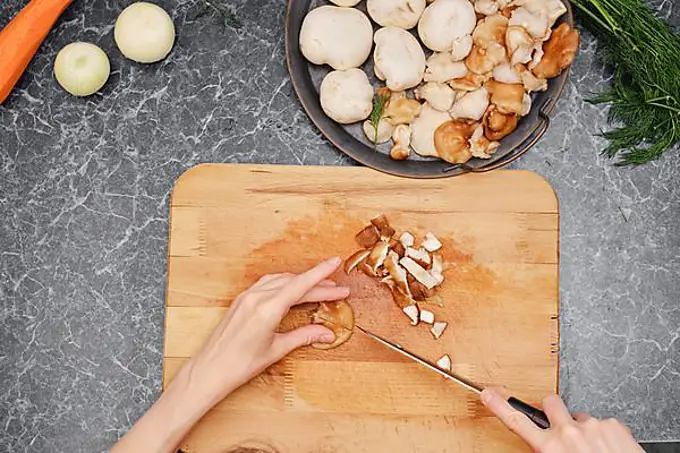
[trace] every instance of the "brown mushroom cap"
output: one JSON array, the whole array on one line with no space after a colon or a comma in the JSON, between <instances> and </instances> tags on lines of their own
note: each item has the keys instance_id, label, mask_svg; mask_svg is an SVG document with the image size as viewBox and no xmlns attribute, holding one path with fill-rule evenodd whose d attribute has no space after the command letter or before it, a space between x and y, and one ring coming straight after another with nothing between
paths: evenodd
<instances>
[{"instance_id":1,"label":"brown mushroom cap","mask_svg":"<svg viewBox=\"0 0 680 453\"><path fill-rule=\"evenodd\" d=\"M505 114L500 112L492 105L487 111L483 119L484 131L485 136L490 140L497 141L510 134L516 129L518 122L518 117L514 114Z\"/></svg>"},{"instance_id":2,"label":"brown mushroom cap","mask_svg":"<svg viewBox=\"0 0 680 453\"><path fill-rule=\"evenodd\" d=\"M331 343L315 343L311 345L316 349L325 350L332 349L339 346L347 341L352 336L354 325L354 314L349 304L345 301L340 301L336 302L328 302L320 303L316 311L312 313L312 322L315 324L320 324L330 329L335 335L335 341Z\"/></svg>"},{"instance_id":3,"label":"brown mushroom cap","mask_svg":"<svg viewBox=\"0 0 680 453\"><path fill-rule=\"evenodd\" d=\"M554 77L560 74L562 70L571 64L575 57L580 41L578 30L572 28L566 23L561 23L553 32L549 40L543 46L544 55L538 64L533 70L534 75L540 78L546 79Z\"/></svg>"},{"instance_id":4,"label":"brown mushroom cap","mask_svg":"<svg viewBox=\"0 0 680 453\"><path fill-rule=\"evenodd\" d=\"M487 90L491 93L491 103L494 104L501 113L513 113L519 115L521 115L523 108L523 99L525 92L523 84L508 84L499 82L495 80L489 80L486 85Z\"/></svg>"},{"instance_id":5,"label":"brown mushroom cap","mask_svg":"<svg viewBox=\"0 0 680 453\"><path fill-rule=\"evenodd\" d=\"M475 121L452 120L446 122L438 127L435 131L434 136L435 147L439 156L444 160L450 163L457 164L467 162L472 156L469 146L468 140L473 134L475 127Z\"/></svg>"}]
</instances>

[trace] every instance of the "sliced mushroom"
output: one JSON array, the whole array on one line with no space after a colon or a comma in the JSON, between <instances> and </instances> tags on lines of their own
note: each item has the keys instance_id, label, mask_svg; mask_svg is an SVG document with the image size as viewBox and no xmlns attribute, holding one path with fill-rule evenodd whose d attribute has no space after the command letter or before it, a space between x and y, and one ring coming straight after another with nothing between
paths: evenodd
<instances>
[{"instance_id":1,"label":"sliced mushroom","mask_svg":"<svg viewBox=\"0 0 680 453\"><path fill-rule=\"evenodd\" d=\"M530 93L540 91L546 91L548 88L548 84L547 79L543 78L539 78L534 75L531 71L527 69L522 65L518 65L523 85L526 91Z\"/></svg>"},{"instance_id":2,"label":"sliced mushroom","mask_svg":"<svg viewBox=\"0 0 680 453\"><path fill-rule=\"evenodd\" d=\"M474 44L471 53L466 57L465 62L468 69L472 72L480 75L489 73L491 71L499 64L500 64L506 60L506 52L505 47L497 43L493 42L486 47L484 47Z\"/></svg>"},{"instance_id":3,"label":"sliced mushroom","mask_svg":"<svg viewBox=\"0 0 680 453\"><path fill-rule=\"evenodd\" d=\"M355 235L355 239L358 244L363 247L367 249L371 249L380 239L380 234L376 227L372 224L367 226L361 231Z\"/></svg>"},{"instance_id":4,"label":"sliced mushroom","mask_svg":"<svg viewBox=\"0 0 680 453\"><path fill-rule=\"evenodd\" d=\"M519 26L508 26L506 33L506 45L507 51L510 56L510 65L513 66L530 62L535 48L535 41L523 27Z\"/></svg>"},{"instance_id":5,"label":"sliced mushroom","mask_svg":"<svg viewBox=\"0 0 680 453\"><path fill-rule=\"evenodd\" d=\"M439 285L444 282L443 269L443 261L442 256L438 254L434 254L432 258L433 262L430 270L430 274L437 280Z\"/></svg>"},{"instance_id":6,"label":"sliced mushroom","mask_svg":"<svg viewBox=\"0 0 680 453\"><path fill-rule=\"evenodd\" d=\"M464 35L464 36L457 38L453 41L451 53L450 53L452 61L460 61L464 59L470 52L472 48L473 42L471 35Z\"/></svg>"},{"instance_id":7,"label":"sliced mushroom","mask_svg":"<svg viewBox=\"0 0 680 453\"><path fill-rule=\"evenodd\" d=\"M417 249L410 247L406 249L405 256L412 258L414 261L424 268L429 268L431 264L431 257L428 252L424 249Z\"/></svg>"},{"instance_id":8,"label":"sliced mushroom","mask_svg":"<svg viewBox=\"0 0 680 453\"><path fill-rule=\"evenodd\" d=\"M429 290L416 280L410 274L407 277L408 286L411 293L412 298L417 301L424 301L428 298L434 295L434 289Z\"/></svg>"},{"instance_id":9,"label":"sliced mushroom","mask_svg":"<svg viewBox=\"0 0 680 453\"><path fill-rule=\"evenodd\" d=\"M415 89L415 95L417 99L426 101L433 108L442 111L447 111L451 109L454 99L454 91L449 85L442 83L429 82Z\"/></svg>"},{"instance_id":10,"label":"sliced mushroom","mask_svg":"<svg viewBox=\"0 0 680 453\"><path fill-rule=\"evenodd\" d=\"M448 52L435 52L427 58L424 79L425 82L433 82L444 83L454 79L464 77L468 72L466 65L461 61L454 60L452 54Z\"/></svg>"},{"instance_id":11,"label":"sliced mushroom","mask_svg":"<svg viewBox=\"0 0 680 453\"><path fill-rule=\"evenodd\" d=\"M389 251L389 246L388 242L382 241L377 242L366 259L366 263L375 273L379 275L378 270L383 264L386 258Z\"/></svg>"},{"instance_id":12,"label":"sliced mushroom","mask_svg":"<svg viewBox=\"0 0 680 453\"><path fill-rule=\"evenodd\" d=\"M379 144L385 143L390 140L391 137L394 130L394 125L393 125L385 119L381 118L378 123L378 128L377 135L373 123L369 120L364 121L362 127L365 134L368 139L372 142Z\"/></svg>"},{"instance_id":13,"label":"sliced mushroom","mask_svg":"<svg viewBox=\"0 0 680 453\"><path fill-rule=\"evenodd\" d=\"M496 14L499 10L499 4L492 0L476 0L474 3L474 8L476 12L483 15L488 16Z\"/></svg>"},{"instance_id":14,"label":"sliced mushroom","mask_svg":"<svg viewBox=\"0 0 680 453\"><path fill-rule=\"evenodd\" d=\"M524 28L531 36L533 38L540 41L547 39L549 37L550 29L549 19L545 16L540 14L534 14L524 7L519 7L513 11L509 20L509 26L518 26Z\"/></svg>"},{"instance_id":15,"label":"sliced mushroom","mask_svg":"<svg viewBox=\"0 0 680 453\"><path fill-rule=\"evenodd\" d=\"M332 71L325 76L320 87L320 101L322 108L327 115L335 121L341 124L348 124L364 120L370 115L373 105L373 88L363 70L355 68L350 69Z\"/></svg>"},{"instance_id":16,"label":"sliced mushroom","mask_svg":"<svg viewBox=\"0 0 680 453\"><path fill-rule=\"evenodd\" d=\"M438 285L437 279L432 276L429 272L417 263L412 259L408 257L403 257L399 262L417 281L424 285L427 289L431 289Z\"/></svg>"},{"instance_id":17,"label":"sliced mushroom","mask_svg":"<svg viewBox=\"0 0 680 453\"><path fill-rule=\"evenodd\" d=\"M436 366L446 371L451 371L451 360L449 356L448 355L444 355L436 362Z\"/></svg>"},{"instance_id":18,"label":"sliced mushroom","mask_svg":"<svg viewBox=\"0 0 680 453\"><path fill-rule=\"evenodd\" d=\"M501 46L505 46L505 36L509 21L508 19L500 14L494 14L483 19L479 22L472 35L474 44L483 48L486 48L493 43L499 44Z\"/></svg>"},{"instance_id":19,"label":"sliced mushroom","mask_svg":"<svg viewBox=\"0 0 680 453\"><path fill-rule=\"evenodd\" d=\"M470 91L474 91L482 87L483 85L489 78L487 74L482 75L473 73L474 72L468 72L467 76L457 79L452 80L448 83L454 90L458 90L460 92ZM456 102L460 99L455 99L454 102Z\"/></svg>"},{"instance_id":20,"label":"sliced mushroom","mask_svg":"<svg viewBox=\"0 0 680 453\"><path fill-rule=\"evenodd\" d=\"M575 57L579 45L580 39L578 31L572 28L566 23L561 23L553 32L551 37L543 46L544 56L533 70L533 74L539 78L547 79L557 76L567 67L571 64Z\"/></svg>"},{"instance_id":21,"label":"sliced mushroom","mask_svg":"<svg viewBox=\"0 0 680 453\"><path fill-rule=\"evenodd\" d=\"M511 113L518 115L521 114L523 107L522 103L525 92L523 84L507 84L495 81L496 80L491 80L485 85L491 95L490 102L495 105L499 112L506 114Z\"/></svg>"},{"instance_id":22,"label":"sliced mushroom","mask_svg":"<svg viewBox=\"0 0 680 453\"><path fill-rule=\"evenodd\" d=\"M412 296L408 283L408 276L406 271L399 263L400 258L396 252L390 251L384 262L385 268L392 280L397 290L401 292L401 293L410 297Z\"/></svg>"},{"instance_id":23,"label":"sliced mushroom","mask_svg":"<svg viewBox=\"0 0 680 453\"><path fill-rule=\"evenodd\" d=\"M487 112L484 117L483 123L484 127L484 134L489 140L496 141L500 140L511 133L516 129L518 122L517 114L505 114L500 112L492 106Z\"/></svg>"},{"instance_id":24,"label":"sliced mushroom","mask_svg":"<svg viewBox=\"0 0 680 453\"><path fill-rule=\"evenodd\" d=\"M366 4L368 13L371 18L382 27L394 26L408 30L416 26L426 6L426 0L367 0Z\"/></svg>"},{"instance_id":25,"label":"sliced mushroom","mask_svg":"<svg viewBox=\"0 0 680 453\"><path fill-rule=\"evenodd\" d=\"M430 49L437 52L446 52L451 51L454 40L465 35L471 34L476 25L476 17L474 9L471 3L467 0L437 0L426 8L421 17L418 24L418 34L424 45Z\"/></svg>"},{"instance_id":26,"label":"sliced mushroom","mask_svg":"<svg viewBox=\"0 0 680 453\"><path fill-rule=\"evenodd\" d=\"M459 164L467 162L472 156L469 146L468 141L474 131L475 125L475 121L455 120L450 120L437 128L434 135L435 146L439 157L447 162L454 164Z\"/></svg>"},{"instance_id":27,"label":"sliced mushroom","mask_svg":"<svg viewBox=\"0 0 680 453\"><path fill-rule=\"evenodd\" d=\"M359 250L346 259L343 268L346 274L350 274L353 269L354 269L363 261L368 257L371 251L369 250Z\"/></svg>"},{"instance_id":28,"label":"sliced mushroom","mask_svg":"<svg viewBox=\"0 0 680 453\"><path fill-rule=\"evenodd\" d=\"M448 322L436 321L430 330L435 339L439 340L448 326Z\"/></svg>"},{"instance_id":29,"label":"sliced mushroom","mask_svg":"<svg viewBox=\"0 0 680 453\"><path fill-rule=\"evenodd\" d=\"M361 66L369 56L372 46L373 29L369 20L364 13L354 8L344 8L332 6L321 6L310 11L305 17L300 32L300 50L307 60L318 65L327 64L337 70L344 70Z\"/></svg>"},{"instance_id":30,"label":"sliced mushroom","mask_svg":"<svg viewBox=\"0 0 680 453\"><path fill-rule=\"evenodd\" d=\"M509 84L521 84L522 82L520 73L515 67L510 65L507 61L497 66L493 69L493 79L499 82Z\"/></svg>"},{"instance_id":31,"label":"sliced mushroom","mask_svg":"<svg viewBox=\"0 0 680 453\"><path fill-rule=\"evenodd\" d=\"M382 277L382 275L375 270L364 260L357 265L357 269L366 275L375 278Z\"/></svg>"},{"instance_id":32,"label":"sliced mushroom","mask_svg":"<svg viewBox=\"0 0 680 453\"><path fill-rule=\"evenodd\" d=\"M486 88L482 87L465 95L453 105L451 110L449 112L452 119L470 119L476 121L480 120L483 116L489 104L489 93Z\"/></svg>"},{"instance_id":33,"label":"sliced mushroom","mask_svg":"<svg viewBox=\"0 0 680 453\"><path fill-rule=\"evenodd\" d=\"M316 343L312 344L313 348L324 350L332 349L339 346L344 343L351 337L354 326L354 314L349 304L343 300L338 302L328 302L320 303L318 308L312 315L312 322L315 324L320 324L332 330L335 335L335 340L331 343Z\"/></svg>"},{"instance_id":34,"label":"sliced mushroom","mask_svg":"<svg viewBox=\"0 0 680 453\"><path fill-rule=\"evenodd\" d=\"M390 225L388 220L384 214L381 214L371 220L371 224L377 228L380 235L383 240L388 240L393 237L396 232Z\"/></svg>"},{"instance_id":35,"label":"sliced mushroom","mask_svg":"<svg viewBox=\"0 0 680 453\"><path fill-rule=\"evenodd\" d=\"M421 322L432 325L435 321L435 317L434 313L428 310L422 309L421 311L420 309L420 314L419 318Z\"/></svg>"},{"instance_id":36,"label":"sliced mushroom","mask_svg":"<svg viewBox=\"0 0 680 453\"><path fill-rule=\"evenodd\" d=\"M532 58L528 65L528 69L534 69L541 61L544 55L543 44L544 43L539 42L535 43Z\"/></svg>"},{"instance_id":37,"label":"sliced mushroom","mask_svg":"<svg viewBox=\"0 0 680 453\"><path fill-rule=\"evenodd\" d=\"M430 232L425 234L424 240L422 244L424 249L429 252L433 252L437 251L442 248L442 244L434 234Z\"/></svg>"},{"instance_id":38,"label":"sliced mushroom","mask_svg":"<svg viewBox=\"0 0 680 453\"><path fill-rule=\"evenodd\" d=\"M414 304L406 306L402 309L404 313L408 316L411 321L411 325L416 326L419 322L419 318L420 314L418 306Z\"/></svg>"},{"instance_id":39,"label":"sliced mushroom","mask_svg":"<svg viewBox=\"0 0 680 453\"><path fill-rule=\"evenodd\" d=\"M437 110L425 103L422 108L418 116L411 125L412 130L411 141L411 146L416 153L422 156L426 156L439 157L434 141L435 130L442 124L452 119L448 113Z\"/></svg>"},{"instance_id":40,"label":"sliced mushroom","mask_svg":"<svg viewBox=\"0 0 680 453\"><path fill-rule=\"evenodd\" d=\"M378 78L385 81L387 87L393 91L402 91L416 86L422 81L425 70L425 55L420 44L414 36L402 28L394 27L385 27L378 30L374 36L375 47L374 54L374 72Z\"/></svg>"},{"instance_id":41,"label":"sliced mushroom","mask_svg":"<svg viewBox=\"0 0 680 453\"><path fill-rule=\"evenodd\" d=\"M394 144L390 151L390 157L395 160L403 160L409 157L410 153L410 147L411 127L406 124L399 124L394 130L392 137Z\"/></svg>"},{"instance_id":42,"label":"sliced mushroom","mask_svg":"<svg viewBox=\"0 0 680 453\"><path fill-rule=\"evenodd\" d=\"M383 118L390 123L395 126L402 124L409 124L413 122L420 112L422 107L420 103L416 100L407 98L404 92L394 92L391 97L389 103L385 109Z\"/></svg>"}]
</instances>

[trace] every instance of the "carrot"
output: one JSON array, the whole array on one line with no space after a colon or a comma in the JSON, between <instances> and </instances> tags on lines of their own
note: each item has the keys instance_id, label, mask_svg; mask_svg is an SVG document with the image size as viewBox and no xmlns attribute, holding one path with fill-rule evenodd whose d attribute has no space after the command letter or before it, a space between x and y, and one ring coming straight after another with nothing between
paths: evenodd
<instances>
[{"instance_id":1,"label":"carrot","mask_svg":"<svg viewBox=\"0 0 680 453\"><path fill-rule=\"evenodd\" d=\"M30 62L57 19L73 0L31 0L12 20L0 33L0 105L6 99Z\"/></svg>"}]
</instances>

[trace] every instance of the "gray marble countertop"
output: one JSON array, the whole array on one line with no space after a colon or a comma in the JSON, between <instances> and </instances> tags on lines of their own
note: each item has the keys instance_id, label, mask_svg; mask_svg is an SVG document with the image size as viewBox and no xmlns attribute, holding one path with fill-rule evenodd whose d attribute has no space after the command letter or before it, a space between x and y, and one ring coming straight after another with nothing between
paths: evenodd
<instances>
[{"instance_id":1,"label":"gray marble countertop","mask_svg":"<svg viewBox=\"0 0 680 453\"><path fill-rule=\"evenodd\" d=\"M320 136L299 106L287 76L283 48L284 0L232 0L225 4L226 20L201 0L158 1L171 13L179 34L175 47L166 61L145 67L125 60L113 44L113 22L127 0L76 1L57 24L13 93L0 110L0 452L104 452L158 396L160 389L169 193L175 180L185 169L202 162L243 162L342 165L353 164ZM598 154L605 141L594 135L606 126L607 109L587 104L584 99L612 79L594 39L586 33L578 59L545 138L514 166L541 173L555 187L561 205L561 390L571 408L623 419L640 440L680 440L680 172L677 149L656 162L637 168L617 168ZM54 56L64 44L79 40L97 43L109 54L113 74L101 93L85 99L73 98L60 89L51 75ZM4 26L26 1L0 0L0 26ZM680 11L673 1L663 0L654 5L677 26Z\"/></svg>"}]
</instances>

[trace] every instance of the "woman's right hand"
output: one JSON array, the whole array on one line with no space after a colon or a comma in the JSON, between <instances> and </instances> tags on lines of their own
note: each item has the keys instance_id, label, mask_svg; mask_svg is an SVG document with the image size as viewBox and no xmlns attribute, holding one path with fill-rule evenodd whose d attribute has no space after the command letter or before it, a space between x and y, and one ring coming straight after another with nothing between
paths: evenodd
<instances>
[{"instance_id":1,"label":"woman's right hand","mask_svg":"<svg viewBox=\"0 0 680 453\"><path fill-rule=\"evenodd\" d=\"M538 427L523 414L511 407L503 397L491 390L487 389L482 392L481 397L483 404L511 430L531 446L536 452L545 453L645 453L633 438L628 428L616 419L598 420L585 413L570 414L564 403L558 395L549 395L543 401L542 406L551 424L551 428L545 430Z\"/></svg>"}]
</instances>

